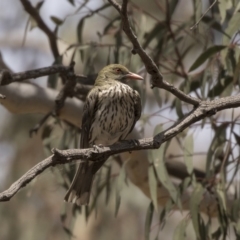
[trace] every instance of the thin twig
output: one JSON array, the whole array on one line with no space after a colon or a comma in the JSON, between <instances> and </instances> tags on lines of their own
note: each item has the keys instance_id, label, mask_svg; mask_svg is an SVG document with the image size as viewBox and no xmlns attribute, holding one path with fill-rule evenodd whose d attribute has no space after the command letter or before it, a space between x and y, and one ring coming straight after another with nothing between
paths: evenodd
<instances>
[{"instance_id":1,"label":"thin twig","mask_svg":"<svg viewBox=\"0 0 240 240\"><path fill-rule=\"evenodd\" d=\"M200 18L190 29L191 30L193 30L197 28L199 24L202 19L208 12L217 2L219 0L215 0L209 7L205 12Z\"/></svg>"}]
</instances>

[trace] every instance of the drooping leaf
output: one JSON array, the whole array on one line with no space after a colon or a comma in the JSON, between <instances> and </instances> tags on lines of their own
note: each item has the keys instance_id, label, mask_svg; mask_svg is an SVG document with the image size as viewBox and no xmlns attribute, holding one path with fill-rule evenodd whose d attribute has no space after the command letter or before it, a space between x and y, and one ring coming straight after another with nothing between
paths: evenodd
<instances>
[{"instance_id":1,"label":"drooping leaf","mask_svg":"<svg viewBox=\"0 0 240 240\"><path fill-rule=\"evenodd\" d=\"M157 38L159 42L159 39L160 41L159 36L161 39L164 35L165 30L166 32L166 26L165 22L160 22L156 24L150 32L146 33L144 37L145 41L143 44L143 47L144 49L148 47L151 42L152 42L154 38Z\"/></svg>"},{"instance_id":2,"label":"drooping leaf","mask_svg":"<svg viewBox=\"0 0 240 240\"><path fill-rule=\"evenodd\" d=\"M75 6L75 0L67 0L71 5Z\"/></svg>"},{"instance_id":3,"label":"drooping leaf","mask_svg":"<svg viewBox=\"0 0 240 240\"><path fill-rule=\"evenodd\" d=\"M155 174L155 172L153 164L149 166L148 175L149 183L150 193L153 204L156 211L158 211L158 207L157 194L157 190L158 184Z\"/></svg>"},{"instance_id":4,"label":"drooping leaf","mask_svg":"<svg viewBox=\"0 0 240 240\"><path fill-rule=\"evenodd\" d=\"M216 191L218 199L219 199L219 203L223 211L226 212L227 210L226 202L225 193L225 189L222 183L219 183L216 187Z\"/></svg>"},{"instance_id":5,"label":"drooping leaf","mask_svg":"<svg viewBox=\"0 0 240 240\"><path fill-rule=\"evenodd\" d=\"M158 88L154 88L153 91L155 98L155 99L157 103L160 108L162 107L162 100L159 89Z\"/></svg>"},{"instance_id":6,"label":"drooping leaf","mask_svg":"<svg viewBox=\"0 0 240 240\"><path fill-rule=\"evenodd\" d=\"M155 136L163 131L162 124L159 124L155 126L154 131L154 136Z\"/></svg>"},{"instance_id":7,"label":"drooping leaf","mask_svg":"<svg viewBox=\"0 0 240 240\"><path fill-rule=\"evenodd\" d=\"M184 147L184 158L188 173L191 175L193 171L193 158L192 160L193 152L194 144L193 135L191 134L192 135L188 135L185 140Z\"/></svg>"},{"instance_id":8,"label":"drooping leaf","mask_svg":"<svg viewBox=\"0 0 240 240\"><path fill-rule=\"evenodd\" d=\"M207 155L206 166L206 176L210 178L211 172L212 174L211 167L214 160L214 153L216 152L217 148L220 150L224 147L224 144L226 140L226 124L223 124L217 127L217 128L211 144L208 151Z\"/></svg>"},{"instance_id":9,"label":"drooping leaf","mask_svg":"<svg viewBox=\"0 0 240 240\"><path fill-rule=\"evenodd\" d=\"M224 91L233 81L233 77L229 76L226 76L226 77L222 79L222 81L217 82L217 84L209 91L208 96L209 97L211 98L221 95Z\"/></svg>"},{"instance_id":10,"label":"drooping leaf","mask_svg":"<svg viewBox=\"0 0 240 240\"><path fill-rule=\"evenodd\" d=\"M205 61L215 54L226 48L226 46L224 45L216 45L214 46L213 46L209 48L198 57L192 65L189 70L189 72L193 71L194 70L204 63Z\"/></svg>"},{"instance_id":11,"label":"drooping leaf","mask_svg":"<svg viewBox=\"0 0 240 240\"><path fill-rule=\"evenodd\" d=\"M108 23L103 30L103 34L102 32L103 35L108 34L112 32L116 32L116 28L117 30L118 28L114 26L114 23L121 20L121 18L122 17L118 16L116 17L112 20L109 22ZM112 30L113 28L114 30L114 31Z\"/></svg>"},{"instance_id":12,"label":"drooping leaf","mask_svg":"<svg viewBox=\"0 0 240 240\"><path fill-rule=\"evenodd\" d=\"M180 221L180 222L177 226L174 231L173 240L185 240L186 238L186 228L188 223L188 219L186 218L184 218L184 219Z\"/></svg>"},{"instance_id":13,"label":"drooping leaf","mask_svg":"<svg viewBox=\"0 0 240 240\"><path fill-rule=\"evenodd\" d=\"M118 193L116 196L116 199L115 212L114 216L117 217L120 207L121 201L121 197Z\"/></svg>"},{"instance_id":14,"label":"drooping leaf","mask_svg":"<svg viewBox=\"0 0 240 240\"><path fill-rule=\"evenodd\" d=\"M158 150L152 150L150 156L149 154L149 159L152 159L152 161L154 164L157 174L158 178L163 185L168 191L173 201L177 204L179 208L181 208L181 204L178 198L178 194L177 190L171 180L166 169L166 167L164 161L164 151L166 142L165 144L164 142Z\"/></svg>"},{"instance_id":15,"label":"drooping leaf","mask_svg":"<svg viewBox=\"0 0 240 240\"><path fill-rule=\"evenodd\" d=\"M236 33L239 28L240 17L240 13L239 12L235 12L231 18L228 22L228 26L225 31L227 35L231 37L232 38L235 33ZM229 43L229 38L224 35L223 39L223 43L224 45L228 45Z\"/></svg>"},{"instance_id":16,"label":"drooping leaf","mask_svg":"<svg viewBox=\"0 0 240 240\"><path fill-rule=\"evenodd\" d=\"M182 101L181 101L177 98L175 102L176 111L179 118L180 119L182 119L184 116L182 109Z\"/></svg>"},{"instance_id":17,"label":"drooping leaf","mask_svg":"<svg viewBox=\"0 0 240 240\"><path fill-rule=\"evenodd\" d=\"M84 27L85 18L82 18L79 22L77 26L77 33L78 43L81 44L82 44L83 26ZM84 61L84 52L83 50L79 50L80 52L80 56L82 61Z\"/></svg>"},{"instance_id":18,"label":"drooping leaf","mask_svg":"<svg viewBox=\"0 0 240 240\"><path fill-rule=\"evenodd\" d=\"M209 26L213 28L213 29L222 33L225 35L226 35L226 37L230 39L231 37L227 34L225 32L222 27L222 26L218 21L217 23L216 19L206 15L206 17L205 15L202 19L202 21L205 23Z\"/></svg>"},{"instance_id":19,"label":"drooping leaf","mask_svg":"<svg viewBox=\"0 0 240 240\"><path fill-rule=\"evenodd\" d=\"M222 239L220 238L222 234L221 229L219 226L218 229L214 232L212 234L212 238L216 240Z\"/></svg>"},{"instance_id":20,"label":"drooping leaf","mask_svg":"<svg viewBox=\"0 0 240 240\"><path fill-rule=\"evenodd\" d=\"M240 136L234 132L233 133L235 138L238 145L240 145Z\"/></svg>"},{"instance_id":21,"label":"drooping leaf","mask_svg":"<svg viewBox=\"0 0 240 240\"><path fill-rule=\"evenodd\" d=\"M179 3L179 0L171 0L169 6L169 12L170 16L172 16L176 8L178 3Z\"/></svg>"},{"instance_id":22,"label":"drooping leaf","mask_svg":"<svg viewBox=\"0 0 240 240\"><path fill-rule=\"evenodd\" d=\"M166 222L167 217L170 211L172 210L174 203L170 198L166 203L164 207L161 212L160 217L159 215L159 220L161 228L163 228Z\"/></svg>"},{"instance_id":23,"label":"drooping leaf","mask_svg":"<svg viewBox=\"0 0 240 240\"><path fill-rule=\"evenodd\" d=\"M232 5L231 0L221 0L220 2L219 0L218 6L221 18L221 23L223 23L225 21L226 15L228 9L232 8Z\"/></svg>"},{"instance_id":24,"label":"drooping leaf","mask_svg":"<svg viewBox=\"0 0 240 240\"><path fill-rule=\"evenodd\" d=\"M64 20L62 20L55 16L52 16L50 17L53 22L57 25L58 25L58 26L63 24Z\"/></svg>"},{"instance_id":25,"label":"drooping leaf","mask_svg":"<svg viewBox=\"0 0 240 240\"><path fill-rule=\"evenodd\" d=\"M197 238L197 239L201 239L200 229L199 212L199 205L202 199L203 195L204 189L201 184L196 184L195 189L194 189L190 199L190 211L193 225Z\"/></svg>"},{"instance_id":26,"label":"drooping leaf","mask_svg":"<svg viewBox=\"0 0 240 240\"><path fill-rule=\"evenodd\" d=\"M240 55L239 55L237 64L236 65L235 71L234 72L233 83L235 84L239 84L240 80Z\"/></svg>"},{"instance_id":27,"label":"drooping leaf","mask_svg":"<svg viewBox=\"0 0 240 240\"><path fill-rule=\"evenodd\" d=\"M148 208L145 222L145 240L149 240L150 238L150 233L152 220L153 216L154 208L153 203L151 202Z\"/></svg>"},{"instance_id":28,"label":"drooping leaf","mask_svg":"<svg viewBox=\"0 0 240 240\"><path fill-rule=\"evenodd\" d=\"M109 166L108 164L107 168L106 181L106 197L105 201L106 205L108 204L110 196L111 190L111 175L112 169L111 165Z\"/></svg>"},{"instance_id":29,"label":"drooping leaf","mask_svg":"<svg viewBox=\"0 0 240 240\"><path fill-rule=\"evenodd\" d=\"M39 11L41 8L44 2L44 0L43 1L39 1L36 6L36 9Z\"/></svg>"}]
</instances>

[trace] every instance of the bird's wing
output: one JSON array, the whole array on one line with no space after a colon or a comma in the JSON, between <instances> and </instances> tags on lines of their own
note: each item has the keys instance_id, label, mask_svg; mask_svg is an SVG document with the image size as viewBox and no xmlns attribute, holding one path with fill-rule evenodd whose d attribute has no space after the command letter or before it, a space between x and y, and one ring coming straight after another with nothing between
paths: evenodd
<instances>
[{"instance_id":1,"label":"bird's wing","mask_svg":"<svg viewBox=\"0 0 240 240\"><path fill-rule=\"evenodd\" d=\"M139 94L135 89L134 92L133 96L134 104L134 112L135 118L130 130L128 134L131 133L136 123L139 119L141 115L142 108L141 99Z\"/></svg>"},{"instance_id":2,"label":"bird's wing","mask_svg":"<svg viewBox=\"0 0 240 240\"><path fill-rule=\"evenodd\" d=\"M65 199L68 202L72 202L78 205L83 205L88 204L90 196L91 188L95 172L96 167L94 163L87 161L82 161L79 165L69 189L66 194ZM98 91L94 90L89 93L86 100L83 111L82 123L82 127L80 143L80 148L86 148L90 147L89 144L90 132L98 99ZM99 169L98 165L97 166Z\"/></svg>"},{"instance_id":3,"label":"bird's wing","mask_svg":"<svg viewBox=\"0 0 240 240\"><path fill-rule=\"evenodd\" d=\"M89 144L89 135L92 123L94 119L94 115L96 107L98 100L98 91L96 90L90 92L86 100L83 111L82 124L81 135L80 144L80 148L86 148L90 147Z\"/></svg>"}]
</instances>

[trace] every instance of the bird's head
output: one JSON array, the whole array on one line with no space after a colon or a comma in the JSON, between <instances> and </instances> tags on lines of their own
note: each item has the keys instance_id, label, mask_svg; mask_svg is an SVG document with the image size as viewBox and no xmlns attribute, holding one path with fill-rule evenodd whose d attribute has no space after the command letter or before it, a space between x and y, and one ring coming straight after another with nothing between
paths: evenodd
<instances>
[{"instance_id":1,"label":"bird's head","mask_svg":"<svg viewBox=\"0 0 240 240\"><path fill-rule=\"evenodd\" d=\"M128 80L143 80L143 78L139 75L131 72L124 66L120 64L112 64L105 67L100 71L96 80L96 84L106 83L110 81L114 80L122 82L126 82Z\"/></svg>"}]
</instances>

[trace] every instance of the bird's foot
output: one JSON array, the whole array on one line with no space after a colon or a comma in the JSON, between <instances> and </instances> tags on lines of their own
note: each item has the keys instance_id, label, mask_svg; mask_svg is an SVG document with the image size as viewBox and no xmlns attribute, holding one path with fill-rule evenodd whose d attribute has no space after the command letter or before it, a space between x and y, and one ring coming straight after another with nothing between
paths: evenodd
<instances>
[{"instance_id":1,"label":"bird's foot","mask_svg":"<svg viewBox=\"0 0 240 240\"><path fill-rule=\"evenodd\" d=\"M104 146L101 144L97 145L93 145L93 149L99 152L101 151L101 150Z\"/></svg>"}]
</instances>

